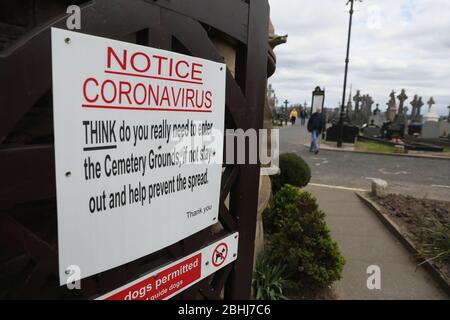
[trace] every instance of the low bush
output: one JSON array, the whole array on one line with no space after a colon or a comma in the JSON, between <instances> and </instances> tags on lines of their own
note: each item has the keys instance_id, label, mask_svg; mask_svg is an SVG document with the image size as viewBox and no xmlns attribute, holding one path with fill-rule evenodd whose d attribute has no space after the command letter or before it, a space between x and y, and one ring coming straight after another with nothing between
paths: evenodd
<instances>
[{"instance_id":1,"label":"low bush","mask_svg":"<svg viewBox=\"0 0 450 320\"><path fill-rule=\"evenodd\" d=\"M271 207L267 210L264 222L265 228L268 232L268 245L269 255L273 262L286 266L287 272L291 275L289 279L296 283L299 289L316 289L325 288L333 282L341 278L342 270L346 260L341 254L336 242L332 240L329 229L325 220L325 214L319 210L318 205L314 197L309 193L287 184L275 195Z\"/></svg>"},{"instance_id":2,"label":"low bush","mask_svg":"<svg viewBox=\"0 0 450 320\"><path fill-rule=\"evenodd\" d=\"M285 184L288 184L302 188L306 186L309 182L311 178L311 172L310 168L306 162L299 156L293 153L288 153L280 155L279 160L280 173L278 175L272 176L272 189L274 194L278 192Z\"/></svg>"}]
</instances>

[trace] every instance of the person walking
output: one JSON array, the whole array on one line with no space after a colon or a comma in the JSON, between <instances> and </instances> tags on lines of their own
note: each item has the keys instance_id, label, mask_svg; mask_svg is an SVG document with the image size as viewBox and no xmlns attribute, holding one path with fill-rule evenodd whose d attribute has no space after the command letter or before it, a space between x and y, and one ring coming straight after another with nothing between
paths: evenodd
<instances>
[{"instance_id":1,"label":"person walking","mask_svg":"<svg viewBox=\"0 0 450 320\"><path fill-rule=\"evenodd\" d=\"M297 111L295 110L297 109L293 109L290 114L290 118L292 126L293 125L295 125L298 115Z\"/></svg>"},{"instance_id":2,"label":"person walking","mask_svg":"<svg viewBox=\"0 0 450 320\"><path fill-rule=\"evenodd\" d=\"M300 113L301 125L303 127L304 127L306 119L306 113L304 109L301 109Z\"/></svg>"},{"instance_id":3,"label":"person walking","mask_svg":"<svg viewBox=\"0 0 450 320\"><path fill-rule=\"evenodd\" d=\"M319 148L318 144L319 138L321 134L325 129L326 125L325 120L321 112L321 108L317 108L315 113L312 114L308 122L307 128L308 130L311 134L311 141L310 152L317 154L319 153Z\"/></svg>"}]
</instances>

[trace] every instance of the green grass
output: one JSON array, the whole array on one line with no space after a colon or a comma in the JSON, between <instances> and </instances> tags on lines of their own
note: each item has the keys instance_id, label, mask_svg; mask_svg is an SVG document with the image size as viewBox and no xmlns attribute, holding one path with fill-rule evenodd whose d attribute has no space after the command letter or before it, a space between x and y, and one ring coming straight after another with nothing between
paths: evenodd
<instances>
[{"instance_id":1,"label":"green grass","mask_svg":"<svg viewBox=\"0 0 450 320\"><path fill-rule=\"evenodd\" d=\"M445 153L450 153L450 147L445 147L444 150Z\"/></svg>"},{"instance_id":2,"label":"green grass","mask_svg":"<svg viewBox=\"0 0 450 320\"><path fill-rule=\"evenodd\" d=\"M368 152L385 153L394 153L395 151L395 147L375 142L369 141L358 141L355 145L355 150L358 151Z\"/></svg>"},{"instance_id":3,"label":"green grass","mask_svg":"<svg viewBox=\"0 0 450 320\"><path fill-rule=\"evenodd\" d=\"M450 263L450 224L443 224L437 221L432 228L424 228L422 238L423 243L422 245L421 254L426 258L428 262L435 261L445 263Z\"/></svg>"}]
</instances>

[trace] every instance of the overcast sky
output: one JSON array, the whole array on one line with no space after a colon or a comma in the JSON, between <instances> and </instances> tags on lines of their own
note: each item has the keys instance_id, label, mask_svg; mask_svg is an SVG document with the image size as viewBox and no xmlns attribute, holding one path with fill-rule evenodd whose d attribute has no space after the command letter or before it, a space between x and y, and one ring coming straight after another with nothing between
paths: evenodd
<instances>
[{"instance_id":1,"label":"overcast sky","mask_svg":"<svg viewBox=\"0 0 450 320\"><path fill-rule=\"evenodd\" d=\"M390 93L393 89L398 94L403 87L410 99L406 102L411 111L410 103L415 94L423 97L425 103L433 96L441 114L447 115L450 102L450 0L365 0L361 3L356 1L352 36L348 88L353 84L353 96L358 89L373 96L376 103L380 103L380 108L385 109ZM269 0L271 7L271 17L277 34L289 34L288 43L275 49L278 61L276 74L268 80L273 86L280 101L287 99L292 103L311 102L311 91L318 85L326 88L326 107L337 107L342 98L342 92L349 13L344 0ZM426 112L427 108L423 108L422 113Z\"/></svg>"}]
</instances>

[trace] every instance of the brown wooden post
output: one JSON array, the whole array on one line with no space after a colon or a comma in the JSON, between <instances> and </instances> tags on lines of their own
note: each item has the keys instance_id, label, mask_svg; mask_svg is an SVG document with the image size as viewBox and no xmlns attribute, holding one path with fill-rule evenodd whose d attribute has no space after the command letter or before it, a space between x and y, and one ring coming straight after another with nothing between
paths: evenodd
<instances>
[{"instance_id":1,"label":"brown wooden post","mask_svg":"<svg viewBox=\"0 0 450 320\"><path fill-rule=\"evenodd\" d=\"M232 191L230 209L237 216L239 236L238 259L231 274L228 284L227 298L234 299L249 299L251 294L251 287L253 267L254 242L255 238L260 170L260 165L247 164L240 167L240 174L235 189ZM242 128L247 129L253 128L259 131L263 126L263 112L267 77L268 27L269 21L269 6L266 0L249 0L249 11L248 40L244 62L245 74L245 78L241 75L240 79L244 80L244 92L249 105L249 128ZM236 70L240 73L244 70ZM246 151L250 150L247 145Z\"/></svg>"}]
</instances>

